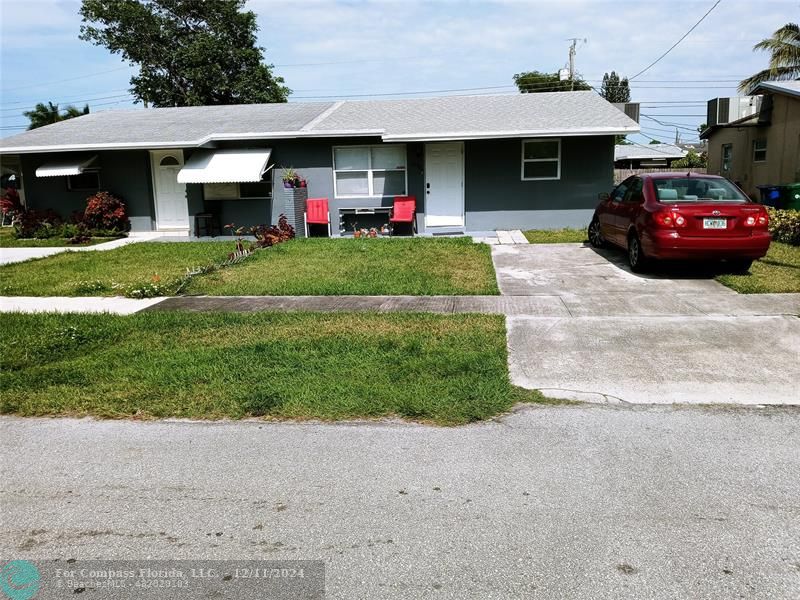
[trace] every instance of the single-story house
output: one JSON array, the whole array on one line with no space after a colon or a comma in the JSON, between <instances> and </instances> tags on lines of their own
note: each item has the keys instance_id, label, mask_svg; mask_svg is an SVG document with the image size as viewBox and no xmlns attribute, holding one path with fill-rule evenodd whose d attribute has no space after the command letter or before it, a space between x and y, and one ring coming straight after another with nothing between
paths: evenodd
<instances>
[{"instance_id":1,"label":"single-story house","mask_svg":"<svg viewBox=\"0 0 800 600\"><path fill-rule=\"evenodd\" d=\"M115 110L94 113L0 139L0 160L5 168L20 172L23 199L29 207L54 209L64 215L83 208L87 196L99 189L110 191L126 201L134 233L156 232L186 235L193 231L195 214L217 214L221 222L250 225L274 222L290 203L281 179L282 168L292 167L306 180L308 197L329 197L333 234L344 233L363 217L384 219L395 195L414 195L417 199L417 230L428 234L518 228L547 228L586 225L596 203L597 193L612 188L615 136L638 132L638 124L592 91L553 93L439 97L418 99L270 104Z\"/></svg>"},{"instance_id":2,"label":"single-story house","mask_svg":"<svg viewBox=\"0 0 800 600\"><path fill-rule=\"evenodd\" d=\"M629 144L615 145L614 167L620 169L661 168L669 168L673 162L686 156L687 151L676 145L659 143L659 144Z\"/></svg>"},{"instance_id":3,"label":"single-story house","mask_svg":"<svg viewBox=\"0 0 800 600\"><path fill-rule=\"evenodd\" d=\"M735 182L753 197L760 197L758 186L781 185L800 182L800 81L773 81L760 84L749 97L717 98L709 101L707 127L701 134L700 138L708 140L708 172L721 175Z\"/></svg>"}]
</instances>

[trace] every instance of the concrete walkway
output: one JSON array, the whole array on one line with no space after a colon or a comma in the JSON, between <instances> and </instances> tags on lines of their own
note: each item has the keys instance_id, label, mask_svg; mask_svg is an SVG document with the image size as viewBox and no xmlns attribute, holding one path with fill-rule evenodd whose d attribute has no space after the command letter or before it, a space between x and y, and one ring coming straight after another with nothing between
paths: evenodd
<instances>
[{"instance_id":1,"label":"concrete walkway","mask_svg":"<svg viewBox=\"0 0 800 600\"><path fill-rule=\"evenodd\" d=\"M710 301L707 294L688 293L679 295L621 294L608 293L601 295L568 295L480 296L241 296L229 297L195 296L171 297L144 308L151 310L180 310L196 312L233 311L237 312L280 311L369 311L392 312L402 311L448 313L483 313L521 316L566 318L616 316L773 316L800 314L800 294L774 294L752 295L725 294L721 300Z\"/></svg>"},{"instance_id":2,"label":"concrete walkway","mask_svg":"<svg viewBox=\"0 0 800 600\"><path fill-rule=\"evenodd\" d=\"M28 260L42 258L66 252L76 252L99 251L111 250L126 245L147 240L142 238L130 237L126 237L90 246L41 247L39 248L0 248L0 265L27 261Z\"/></svg>"},{"instance_id":3,"label":"concrete walkway","mask_svg":"<svg viewBox=\"0 0 800 600\"><path fill-rule=\"evenodd\" d=\"M44 312L69 313L104 313L124 315L133 314L163 301L166 298L134 299L122 297L0 297L0 313L11 312L39 313Z\"/></svg>"},{"instance_id":4,"label":"concrete walkway","mask_svg":"<svg viewBox=\"0 0 800 600\"><path fill-rule=\"evenodd\" d=\"M530 244L521 230L498 230L490 234L481 234L471 235L475 243L484 243L490 245L503 245Z\"/></svg>"}]
</instances>

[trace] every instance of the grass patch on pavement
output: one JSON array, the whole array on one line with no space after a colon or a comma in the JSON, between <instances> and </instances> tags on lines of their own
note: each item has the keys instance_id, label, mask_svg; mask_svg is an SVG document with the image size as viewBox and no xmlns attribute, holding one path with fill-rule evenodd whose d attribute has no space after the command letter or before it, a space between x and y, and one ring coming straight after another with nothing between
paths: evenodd
<instances>
[{"instance_id":1,"label":"grass patch on pavement","mask_svg":"<svg viewBox=\"0 0 800 600\"><path fill-rule=\"evenodd\" d=\"M580 229L564 228L566 229L546 230L529 230L523 232L528 241L533 244L571 243L582 243L588 241L587 233L585 229Z\"/></svg>"},{"instance_id":2,"label":"grass patch on pavement","mask_svg":"<svg viewBox=\"0 0 800 600\"><path fill-rule=\"evenodd\" d=\"M748 275L721 274L716 277L717 281L741 293L800 293L800 247L773 241L766 256L754 262Z\"/></svg>"},{"instance_id":3,"label":"grass patch on pavement","mask_svg":"<svg viewBox=\"0 0 800 600\"><path fill-rule=\"evenodd\" d=\"M74 247L89 246L111 241L118 238L92 238L87 242L76 244L71 244L68 239L60 238L32 239L18 239L13 236L13 228L9 227L2 227L0 230L0 248L24 248L47 247Z\"/></svg>"},{"instance_id":4,"label":"grass patch on pavement","mask_svg":"<svg viewBox=\"0 0 800 600\"><path fill-rule=\"evenodd\" d=\"M451 295L498 294L490 248L486 245L473 243L469 238L434 239L430 238L399 239L380 239L299 239L257 252L252 258L233 267L195 278L186 289L187 294L228 296L235 295Z\"/></svg>"},{"instance_id":5,"label":"grass patch on pavement","mask_svg":"<svg viewBox=\"0 0 800 600\"><path fill-rule=\"evenodd\" d=\"M0 412L24 416L47 415L117 418L153 418L176 417L204 419L255 417L332 420L396 416L444 425L456 425L483 419L508 410L517 401L546 401L539 392L517 389L509 383L504 320L502 316L356 313L204 313L152 312L125 317L108 315L5 314L0 336L3 352L0 361Z\"/></svg>"},{"instance_id":6,"label":"grass patch on pavement","mask_svg":"<svg viewBox=\"0 0 800 600\"><path fill-rule=\"evenodd\" d=\"M149 243L137 243L102 252L67 252L46 258L0 266L0 295L27 296L106 296L123 295L123 290L154 284L167 286L185 273L187 269L222 260L233 250L233 242L186 242L164 243L153 242Z\"/></svg>"}]
</instances>

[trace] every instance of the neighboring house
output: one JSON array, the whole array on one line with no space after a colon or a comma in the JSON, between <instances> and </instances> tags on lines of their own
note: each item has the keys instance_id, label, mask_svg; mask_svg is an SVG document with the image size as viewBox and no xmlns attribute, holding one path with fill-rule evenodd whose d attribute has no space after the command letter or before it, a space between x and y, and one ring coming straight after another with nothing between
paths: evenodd
<instances>
[{"instance_id":1,"label":"neighboring house","mask_svg":"<svg viewBox=\"0 0 800 600\"><path fill-rule=\"evenodd\" d=\"M752 96L733 98L719 98L709 101L707 127L701 134L701 139L708 139L708 172L721 175L735 182L753 197L760 197L758 186L787 184L800 182L800 81L777 81L761 83Z\"/></svg>"},{"instance_id":2,"label":"neighboring house","mask_svg":"<svg viewBox=\"0 0 800 600\"><path fill-rule=\"evenodd\" d=\"M50 125L0 140L0 161L19 170L28 207L53 208L65 216L84 206L86 197L96 189L109 190L127 202L133 232L162 232L185 235L192 231L195 214L210 212L220 215L222 223L249 225L274 222L287 205L279 172L289 165L308 181L309 197L329 197L333 232L340 232L340 214L368 213L370 208L391 206L394 195L413 194L418 200L418 230L423 232L484 231L508 228L541 228L586 225L592 213L599 192L611 189L614 136L638 132L638 124L592 91L484 96L458 96L418 99L165 108L99 112Z\"/></svg>"},{"instance_id":3,"label":"neighboring house","mask_svg":"<svg viewBox=\"0 0 800 600\"><path fill-rule=\"evenodd\" d=\"M667 144L623 144L615 146L614 167L620 169L670 168L672 162L682 158L686 155L687 151L675 145Z\"/></svg>"}]
</instances>

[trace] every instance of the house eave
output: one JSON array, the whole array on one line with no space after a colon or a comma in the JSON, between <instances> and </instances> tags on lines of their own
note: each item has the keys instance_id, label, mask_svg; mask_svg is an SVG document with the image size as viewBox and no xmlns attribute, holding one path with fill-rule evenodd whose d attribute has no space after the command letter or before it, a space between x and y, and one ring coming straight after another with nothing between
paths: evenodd
<instances>
[{"instance_id":1,"label":"house eave","mask_svg":"<svg viewBox=\"0 0 800 600\"><path fill-rule=\"evenodd\" d=\"M48 152L71 152L113 150L150 150L188 148L196 148L219 141L229 141L263 139L267 140L286 139L339 137L380 137L385 130L368 129L370 130L311 131L261 132L254 132L223 134L215 134L194 140L181 140L172 142L152 141L124 143L80 144L67 144L32 146L4 147L0 146L0 154L28 154Z\"/></svg>"},{"instance_id":2,"label":"house eave","mask_svg":"<svg viewBox=\"0 0 800 600\"><path fill-rule=\"evenodd\" d=\"M421 133L388 135L381 136L384 142L422 142L494 139L522 138L535 137L567 137L613 135L626 135L640 132L639 127L623 127L621 128L584 128L565 130L525 130L482 132L452 132L436 134Z\"/></svg>"}]
</instances>

